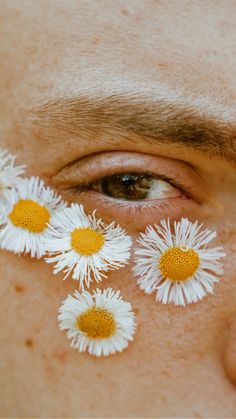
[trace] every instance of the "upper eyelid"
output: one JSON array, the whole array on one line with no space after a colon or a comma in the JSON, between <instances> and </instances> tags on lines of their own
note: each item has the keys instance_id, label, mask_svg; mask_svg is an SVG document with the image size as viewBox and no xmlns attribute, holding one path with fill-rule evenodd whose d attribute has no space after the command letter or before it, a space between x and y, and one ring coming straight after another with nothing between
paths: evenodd
<instances>
[{"instance_id":1,"label":"upper eyelid","mask_svg":"<svg viewBox=\"0 0 236 419\"><path fill-rule=\"evenodd\" d=\"M77 177L83 178L83 171L90 169L91 161L95 162L99 161L99 165L104 169L108 168L107 161L105 166L102 167L102 159L108 159L116 157L120 157L122 166L124 165L124 160L127 156L132 157L133 161L133 166L136 170L137 166L137 162L133 159L158 159L158 167L161 166L161 172L167 172L163 169L163 165L172 165L172 173L173 171L173 165L179 169L177 170L183 170L187 171L189 176L193 176L196 177L196 171L194 167L189 163L182 161L178 159L175 160L171 158L144 153L128 151L110 151L106 152L103 152L91 154L84 157L76 161L71 162L66 166L61 169L54 177L54 179L61 178L62 176L66 178L68 175L73 175L72 170L76 173L76 169L78 172ZM148 173L155 175L155 171L153 170ZM130 159L128 164L131 164ZM173 178L177 178L174 175ZM117 158L116 161L117 164Z\"/></svg>"}]
</instances>

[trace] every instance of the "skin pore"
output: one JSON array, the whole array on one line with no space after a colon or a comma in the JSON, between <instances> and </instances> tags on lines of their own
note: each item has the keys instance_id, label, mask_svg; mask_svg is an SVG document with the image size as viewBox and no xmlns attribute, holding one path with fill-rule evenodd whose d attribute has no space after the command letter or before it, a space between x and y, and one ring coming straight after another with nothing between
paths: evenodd
<instances>
[{"instance_id":1,"label":"skin pore","mask_svg":"<svg viewBox=\"0 0 236 419\"><path fill-rule=\"evenodd\" d=\"M53 277L51 266L26 256L18 257L2 250L0 255L1 277L0 414L5 417L234 417L236 410L236 292L235 261L236 239L235 229L236 179L235 175L236 127L236 27L235 23L236 5L235 1L142 1L74 0L57 2L42 0L34 2L12 0L1 2L0 33L1 37L0 56L1 67L0 88L0 147L18 155L17 164L27 164L27 174L41 177L69 202L82 202L88 212L97 208L97 214L107 222L114 220L122 225L134 239L147 226L168 217L173 221L183 216L202 222L219 233L215 245L223 245L227 254L224 265L225 272L213 295L185 308L155 303L155 294L148 296L138 289L131 272L132 265L110 274L100 287L121 290L122 297L131 303L137 316L138 328L134 342L121 354L99 359L72 350L63 333L58 330L57 312L62 300L78 286L72 279L61 281L62 276ZM102 177L122 173L149 174L164 181L163 197L138 202L107 196L97 186Z\"/></svg>"}]
</instances>

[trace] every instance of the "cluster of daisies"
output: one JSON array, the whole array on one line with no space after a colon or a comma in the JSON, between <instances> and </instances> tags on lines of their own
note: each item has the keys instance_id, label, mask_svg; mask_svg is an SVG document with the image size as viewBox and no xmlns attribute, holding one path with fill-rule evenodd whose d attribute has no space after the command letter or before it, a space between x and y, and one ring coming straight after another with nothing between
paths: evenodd
<instances>
[{"instance_id":1,"label":"cluster of daisies","mask_svg":"<svg viewBox=\"0 0 236 419\"><path fill-rule=\"evenodd\" d=\"M0 248L19 254L29 254L33 258L44 258L45 262L53 264L53 274L62 272L65 279L70 276L78 282L78 290L64 300L59 310L58 320L60 329L67 331L67 336L71 341L71 346L82 352L86 351L96 356L113 354L126 348L133 339L136 328L136 320L130 303L124 301L119 291L108 288L103 290L97 289L91 294L88 290L92 282L100 283L106 277L108 271L124 267L129 261L131 254L132 240L123 228L113 222L109 224L96 217L96 210L88 216L81 205L75 204L68 205L50 188L46 186L43 181L36 177L24 178L25 166L16 166L14 157L6 151L0 151ZM156 293L156 300L164 304L171 303L182 306L199 301L209 293L213 293L213 288L222 273L222 265L219 260L225 256L222 247L208 248L209 242L216 237L216 233L204 228L197 222L193 223L183 217L179 222L175 222L172 226L169 220L162 220L159 225L148 226L138 239L134 251L134 263L133 272L139 286L146 294Z\"/></svg>"}]
</instances>

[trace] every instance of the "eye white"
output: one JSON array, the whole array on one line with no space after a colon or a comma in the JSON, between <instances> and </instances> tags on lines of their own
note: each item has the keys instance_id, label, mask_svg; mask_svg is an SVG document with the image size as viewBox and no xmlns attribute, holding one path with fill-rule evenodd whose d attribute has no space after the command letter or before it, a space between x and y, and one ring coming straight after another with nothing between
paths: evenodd
<instances>
[{"instance_id":1,"label":"eye white","mask_svg":"<svg viewBox=\"0 0 236 419\"><path fill-rule=\"evenodd\" d=\"M147 193L146 199L163 199L169 196L173 197L181 195L180 194L180 192L168 183L165 181L156 179L152 179L151 187Z\"/></svg>"}]
</instances>

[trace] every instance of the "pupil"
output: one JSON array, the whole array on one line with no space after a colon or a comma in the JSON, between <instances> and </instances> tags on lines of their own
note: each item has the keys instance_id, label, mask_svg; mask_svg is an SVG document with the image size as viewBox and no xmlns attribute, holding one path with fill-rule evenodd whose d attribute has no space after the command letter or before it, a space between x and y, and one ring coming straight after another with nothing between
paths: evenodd
<instances>
[{"instance_id":1,"label":"pupil","mask_svg":"<svg viewBox=\"0 0 236 419\"><path fill-rule=\"evenodd\" d=\"M149 192L152 186L153 176L134 174L121 174L119 175L115 175L103 178L101 182L101 192L109 196L116 198L126 199L133 200L138 200L147 198Z\"/></svg>"},{"instance_id":2,"label":"pupil","mask_svg":"<svg viewBox=\"0 0 236 419\"><path fill-rule=\"evenodd\" d=\"M135 180L135 175L122 175L121 178L121 180L124 186L129 187L133 184L136 179ZM136 177L137 179L137 176Z\"/></svg>"}]
</instances>

